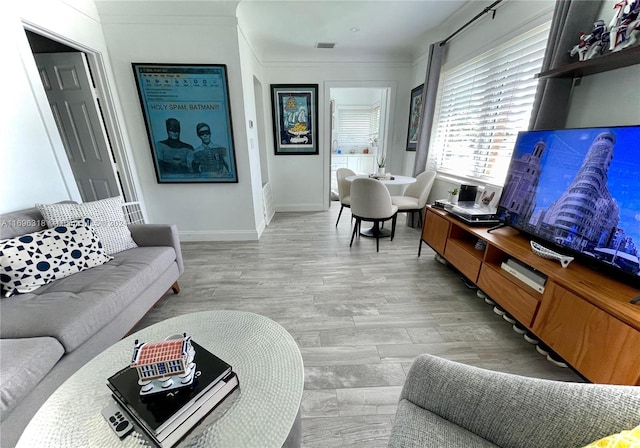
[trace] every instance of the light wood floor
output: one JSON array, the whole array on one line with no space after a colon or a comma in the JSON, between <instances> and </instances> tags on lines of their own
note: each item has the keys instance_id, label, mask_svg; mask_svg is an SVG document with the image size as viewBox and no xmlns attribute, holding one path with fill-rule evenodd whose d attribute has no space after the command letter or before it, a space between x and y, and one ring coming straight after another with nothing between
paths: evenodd
<instances>
[{"instance_id":1,"label":"light wood floor","mask_svg":"<svg viewBox=\"0 0 640 448\"><path fill-rule=\"evenodd\" d=\"M216 309L244 310L264 315L278 322L290 332L299 344L305 367L305 387L302 405L303 447L386 447L400 390L411 362L417 354L428 353L484 368L542 378L582 381L571 369L557 367L545 359L487 304L461 282L459 274L436 261L432 250L424 244L421 257L417 258L420 230L406 226L404 215L399 215L395 240L381 239L379 254L375 250L375 239L359 238L350 249L350 211L345 209L338 228L334 226L339 207L335 201L328 212L306 213L278 213L258 242L216 242L182 243L186 271L180 280L181 295L167 294L138 325L138 329L179 314Z\"/></svg>"}]
</instances>

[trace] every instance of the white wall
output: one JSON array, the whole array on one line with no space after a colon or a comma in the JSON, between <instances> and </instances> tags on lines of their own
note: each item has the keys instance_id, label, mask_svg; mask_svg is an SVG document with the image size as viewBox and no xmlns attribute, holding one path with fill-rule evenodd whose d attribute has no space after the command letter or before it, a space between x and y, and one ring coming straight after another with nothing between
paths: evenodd
<instances>
[{"instance_id":1,"label":"white wall","mask_svg":"<svg viewBox=\"0 0 640 448\"><path fill-rule=\"evenodd\" d=\"M267 132L265 144L276 206L279 211L323 210L328 206L329 176L329 155L327 86L369 86L373 83L392 84L389 170L406 174L412 172L414 153L405 151L410 90L424 81L427 60L424 55L411 64L335 63L311 63L283 62L262 64L251 50L251 46L238 31L235 15L236 2L182 2L181 14L169 10L175 2L154 3L153 15L149 15L147 2L126 2L139 8L132 14L114 13L122 2L82 0L23 0L2 14L2 28L7 46L2 62L18 69L2 72L12 108L3 110L3 174L0 178L0 212L29 207L36 203L80 198L72 176L32 59L21 21L103 54L110 86L116 100L116 118L123 132L123 144L132 157L151 222L176 222L184 240L223 239L257 239L263 228L259 159L258 132ZM157 184L131 67L133 61L141 62L225 63L228 69L239 183L187 185ZM319 88L320 155L275 157L273 150L270 89L271 83L318 83ZM616 124L637 124L640 111L636 82L640 68L635 66L585 78L574 90L568 127ZM520 31L543 12L550 13L554 0L530 1L511 0L501 4L494 20L488 15L456 37L450 46L445 64L465 60L501 39ZM477 1L463 8L451 19L428 35L425 45L444 38L488 5L490 1ZM264 129L248 129L249 118L256 124L254 78L262 84ZM612 12L606 5L602 16L608 21Z\"/></svg>"},{"instance_id":2,"label":"white wall","mask_svg":"<svg viewBox=\"0 0 640 448\"><path fill-rule=\"evenodd\" d=\"M265 63L263 67L265 89L270 84L286 84L291 83L319 85L318 99L319 107L318 127L322 131L318 155L274 155L273 140L268 141L270 176L277 211L317 211L327 209L329 205L330 171L329 103L329 87L391 87L391 103L392 117L387 149L389 163L388 169L393 172L399 172L403 163L409 100L411 65L407 64L337 63ZM268 126L272 126L272 118L268 115ZM270 105L272 99L268 98L265 103Z\"/></svg>"},{"instance_id":3,"label":"white wall","mask_svg":"<svg viewBox=\"0 0 640 448\"><path fill-rule=\"evenodd\" d=\"M128 3L122 6L117 2L98 2L105 39L109 48L115 79L125 112L125 120L129 124L132 153L137 165L142 191L151 221L177 223L182 240L258 240L257 212L262 206L255 203L256 192L251 188L256 179L255 161L251 160L248 143L250 138L245 117L246 101L252 101L252 96L243 90L249 88L241 69L240 52L235 9L217 2L198 5L188 3L183 5L173 2L161 3L151 11L144 4ZM234 184L218 183L192 184L157 184L152 158L131 66L131 62L170 63L196 63L226 64L230 97L235 151L239 182ZM257 177L259 186L259 167Z\"/></svg>"},{"instance_id":4,"label":"white wall","mask_svg":"<svg viewBox=\"0 0 640 448\"><path fill-rule=\"evenodd\" d=\"M551 20L554 6L556 0L507 0L496 7L495 17L490 13L485 14L454 37L448 42L443 62L444 70L468 60L504 42L529 29ZM445 39L494 2L487 0L477 0L467 4L439 26L428 32L424 44L424 52L414 61L414 87L423 83L425 78L429 45Z\"/></svg>"},{"instance_id":5,"label":"white wall","mask_svg":"<svg viewBox=\"0 0 640 448\"><path fill-rule=\"evenodd\" d=\"M97 52L106 53L106 49L95 9L91 1L77 1L69 3L57 0L24 0L8 8L4 7L2 17L2 32L5 49L3 56L3 66L13 70L2 70L5 104L12 106L3 108L2 176L0 176L0 212L32 207L38 202L47 203L71 199L80 201L80 194L76 185L43 88L38 74L24 30L24 23L36 28L49 30L52 35L63 36Z\"/></svg>"},{"instance_id":6,"label":"white wall","mask_svg":"<svg viewBox=\"0 0 640 448\"><path fill-rule=\"evenodd\" d=\"M331 99L336 101L336 107L345 106L369 106L380 105L381 99L381 89L363 88L333 88L330 93Z\"/></svg>"},{"instance_id":7,"label":"white wall","mask_svg":"<svg viewBox=\"0 0 640 448\"><path fill-rule=\"evenodd\" d=\"M248 142L249 170L251 181L251 189L253 201L254 225L258 232L258 238L262 233L265 227L265 218L263 208L261 160L261 153L259 133L264 131L257 126L263 120L258 120L257 114L263 112L256 109L256 103L255 80L262 79L261 66L245 37L238 26L239 57L241 65L245 115L244 128Z\"/></svg>"},{"instance_id":8,"label":"white wall","mask_svg":"<svg viewBox=\"0 0 640 448\"><path fill-rule=\"evenodd\" d=\"M525 31L541 24L551 19L555 0L508 0L497 6L495 17L490 13L483 15L448 42L443 60L443 71L462 63L512 38ZM413 73L413 88L425 82L429 45L447 38L494 2L481 0L470 2L458 11L442 24L426 34L426 40L424 44L424 53L415 61ZM415 152L407 152L404 164L405 173L410 174L414 171ZM441 188L437 183L442 179L439 179L433 189L436 193L440 188L445 192L449 188L448 184Z\"/></svg>"},{"instance_id":9,"label":"white wall","mask_svg":"<svg viewBox=\"0 0 640 448\"><path fill-rule=\"evenodd\" d=\"M569 114L566 127L584 127L618 125L640 125L640 89L638 89L638 81L640 77L640 65L632 66L582 78L579 84L573 88ZM598 16L608 24L614 15L614 5L618 2L615 0L605 0ZM589 33L592 24L585 24L584 31Z\"/></svg>"},{"instance_id":10,"label":"white wall","mask_svg":"<svg viewBox=\"0 0 640 448\"><path fill-rule=\"evenodd\" d=\"M16 71L5 71L2 75L8 85L13 86L10 93L21 99L14 102L15 108L4 122L9 122L11 130L4 135L16 134L15 139L22 142L23 150L16 154L12 149L20 146L6 142L3 149L12 154L5 161L7 175L2 177L11 192L6 200L2 200L2 211L28 206L33 206L34 202L54 202L67 199L82 200L71 170L25 35L24 27L52 39L58 40L87 53L93 69L93 77L103 81L99 88L106 125L109 130L112 146L118 160L123 162L128 142L126 126L115 87L106 45L93 0L26 0L9 5L2 17L12 25L2 27L6 44L15 44L18 53L6 52L6 66L16 67ZM120 165L125 190L131 192L138 184L135 163L129 161L128 165ZM21 173L29 173L29 182L20 179ZM28 83L30 91L23 89ZM136 200L133 192L129 197ZM13 59L16 54L21 60ZM16 78L9 82L9 76Z\"/></svg>"},{"instance_id":11,"label":"white wall","mask_svg":"<svg viewBox=\"0 0 640 448\"><path fill-rule=\"evenodd\" d=\"M640 65L633 66L583 78L573 90L569 114L566 127L604 126L613 125L632 125L640 123L640 92L637 87L637 81L640 77ZM520 0L511 0L499 5L495 19L491 19L490 14L484 16L452 40L447 49L443 69L456 65L508 39L525 30L551 19L555 2L551 0L532 1ZM429 33L428 37L431 42L443 39L476 14L483 10L490 2L472 2L441 26ZM460 181L439 177L434 185L430 199L446 198L448 189L460 183ZM413 87L423 83L426 70L426 55L422 55L414 65ZM615 0L607 0L603 5L600 16L608 24L612 16ZM405 162L405 170L413 169L414 153L408 153ZM585 24L584 31L588 32L593 24Z\"/></svg>"},{"instance_id":12,"label":"white wall","mask_svg":"<svg viewBox=\"0 0 640 448\"><path fill-rule=\"evenodd\" d=\"M3 107L0 132L2 136L2 175L0 175L0 213L32 207L38 202L48 203L71 198L72 194L62 175L63 168L59 166L50 136L40 116L39 105L33 93L28 74L28 69L23 63L21 52L26 42L23 29L18 17L5 15L1 23L4 30L3 35L10 39L4 39L3 64L13 70L2 70L2 85L12 87L3 89L4 97L4 104L11 107Z\"/></svg>"},{"instance_id":13,"label":"white wall","mask_svg":"<svg viewBox=\"0 0 640 448\"><path fill-rule=\"evenodd\" d=\"M640 90L637 83L640 78L640 65L632 66L582 78L580 85L573 88L569 114L566 124L566 128L581 127L628 125L640 125Z\"/></svg>"},{"instance_id":14,"label":"white wall","mask_svg":"<svg viewBox=\"0 0 640 448\"><path fill-rule=\"evenodd\" d=\"M129 155L137 168L138 185L150 222L177 222L183 240L228 239L257 239L262 228L261 179L257 165L256 130L247 130L247 121L256 115L249 76L254 76L262 83L265 125L271 137L270 83L319 83L319 125L323 131L327 110L324 99L325 82L364 83L378 80L393 87L391 106L394 112L389 135L390 168L401 166L404 155L405 123L408 118L409 81L410 64L311 64L301 67L295 62L263 67L250 50L250 45L238 36L233 2L199 4L187 3L179 14L170 10L174 2L157 3L151 13L143 2L96 2L97 9L91 0L79 0L71 7L59 1L29 0L21 4L21 16L57 35L64 36L87 47L109 54L109 72L114 93L118 95L122 112L119 124L128 128L125 141ZM182 185L157 183L130 62L226 63L228 70L239 184ZM267 138L270 172L277 209L297 211L326 209L328 205L329 178L329 143L325 137L320 140L320 156L274 156L272 138ZM21 164L36 167L35 161L47 163L47 174L38 176L47 195L43 196L38 190L39 185L29 184L20 204L7 202L6 211L37 201L49 202L71 198L79 199L75 185L65 186L63 178L73 179L65 159L53 175L50 168L57 154L63 154L62 144L58 142L45 144L36 142L29 145L30 156L10 164L11 172L19 173ZM40 116L40 111L31 109L26 119L10 122L12 128L18 130L13 140L23 142L37 134L24 135L25 123L40 127L53 119ZM2 183L15 190L20 182L5 176ZM26 38L22 35L11 37L22 41L27 49ZM41 130L42 139L53 138ZM43 91L40 102L47 104ZM20 104L26 107L29 102L21 99ZM33 64L31 77L37 78Z\"/></svg>"}]
</instances>

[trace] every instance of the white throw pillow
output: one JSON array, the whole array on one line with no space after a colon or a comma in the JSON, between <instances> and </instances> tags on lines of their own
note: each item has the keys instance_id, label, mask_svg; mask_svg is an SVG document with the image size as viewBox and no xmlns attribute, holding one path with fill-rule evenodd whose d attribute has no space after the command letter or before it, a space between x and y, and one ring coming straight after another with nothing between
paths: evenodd
<instances>
[{"instance_id":1,"label":"white throw pillow","mask_svg":"<svg viewBox=\"0 0 640 448\"><path fill-rule=\"evenodd\" d=\"M30 292L54 280L66 277L70 275L105 263L113 258L105 253L94 229L89 226L90 219L84 221L74 221L65 225L8 239L0 240L0 283L7 297L17 292L21 293Z\"/></svg>"},{"instance_id":2,"label":"white throw pillow","mask_svg":"<svg viewBox=\"0 0 640 448\"><path fill-rule=\"evenodd\" d=\"M91 202L76 204L36 204L47 224L51 228L87 217L91 219L91 224L103 246L106 253L110 255L132 248L137 247L131 236L124 214L122 197L118 196Z\"/></svg>"}]
</instances>

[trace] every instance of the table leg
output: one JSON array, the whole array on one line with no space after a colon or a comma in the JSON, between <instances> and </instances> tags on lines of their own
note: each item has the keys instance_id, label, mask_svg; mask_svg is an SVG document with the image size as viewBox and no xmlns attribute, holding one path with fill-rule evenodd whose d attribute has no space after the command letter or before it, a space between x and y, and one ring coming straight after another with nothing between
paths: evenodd
<instances>
[{"instance_id":1,"label":"table leg","mask_svg":"<svg viewBox=\"0 0 640 448\"><path fill-rule=\"evenodd\" d=\"M375 222L372 228L361 230L360 235L365 237L376 238L376 236L380 238L389 237L392 232L387 228L380 228L379 222Z\"/></svg>"}]
</instances>

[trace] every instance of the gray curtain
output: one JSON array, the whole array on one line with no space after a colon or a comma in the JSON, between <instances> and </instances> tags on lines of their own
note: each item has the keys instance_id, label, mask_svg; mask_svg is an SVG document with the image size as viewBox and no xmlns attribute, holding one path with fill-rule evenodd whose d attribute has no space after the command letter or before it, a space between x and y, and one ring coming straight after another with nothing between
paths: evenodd
<instances>
[{"instance_id":1,"label":"gray curtain","mask_svg":"<svg viewBox=\"0 0 640 448\"><path fill-rule=\"evenodd\" d=\"M569 51L578 41L579 31L589 33L602 6L602 0L557 0L555 7L552 23L542 67L542 72L562 66L577 61L569 56ZM529 128L530 130L543 129L560 129L565 127L569 108L573 78L548 78L539 80Z\"/></svg>"},{"instance_id":2,"label":"gray curtain","mask_svg":"<svg viewBox=\"0 0 640 448\"><path fill-rule=\"evenodd\" d=\"M413 174L414 178L425 170L429 151L429 145L431 137L431 131L434 119L437 93L442 62L446 47L439 42L430 45L428 62L423 92L423 99L420 128L418 136Z\"/></svg>"}]
</instances>

